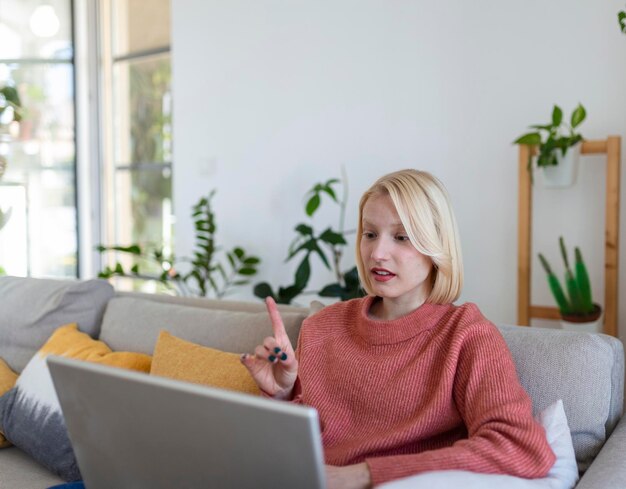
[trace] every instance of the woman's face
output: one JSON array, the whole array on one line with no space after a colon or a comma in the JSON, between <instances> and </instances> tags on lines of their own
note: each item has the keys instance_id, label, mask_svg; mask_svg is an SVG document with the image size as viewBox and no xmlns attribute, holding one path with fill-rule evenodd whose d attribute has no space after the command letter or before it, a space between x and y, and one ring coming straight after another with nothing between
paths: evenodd
<instances>
[{"instance_id":1,"label":"woman's face","mask_svg":"<svg viewBox=\"0 0 626 489\"><path fill-rule=\"evenodd\" d=\"M363 233L360 244L360 250L365 272L368 273L374 294L383 298L385 302L399 306L408 313L421 305L431 293L431 284L429 278L432 268L432 262L430 258L422 254L411 244L390 196L385 194L371 196L364 205L362 216Z\"/></svg>"}]
</instances>

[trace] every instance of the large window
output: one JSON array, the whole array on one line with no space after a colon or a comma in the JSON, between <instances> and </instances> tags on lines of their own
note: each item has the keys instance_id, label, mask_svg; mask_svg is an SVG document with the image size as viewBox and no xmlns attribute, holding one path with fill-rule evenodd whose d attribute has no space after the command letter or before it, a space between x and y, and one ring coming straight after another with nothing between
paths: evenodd
<instances>
[{"instance_id":1,"label":"large window","mask_svg":"<svg viewBox=\"0 0 626 489\"><path fill-rule=\"evenodd\" d=\"M104 111L106 123L105 164L107 178L105 184L105 244L128 245L132 243L162 247L168 252L172 241L171 167L172 151L170 41L170 0L108 0L102 2L104 65Z\"/></svg>"},{"instance_id":2,"label":"large window","mask_svg":"<svg viewBox=\"0 0 626 489\"><path fill-rule=\"evenodd\" d=\"M75 111L74 106L74 61L72 31L72 2L68 0L1 0L0 5L0 86L12 85L18 90L23 108L23 119L19 125L0 124L0 156L6 163L6 170L0 181L0 208L5 216L10 213L10 218L0 232L0 265L8 274L56 277L69 277L78 275L77 244Z\"/></svg>"}]
</instances>

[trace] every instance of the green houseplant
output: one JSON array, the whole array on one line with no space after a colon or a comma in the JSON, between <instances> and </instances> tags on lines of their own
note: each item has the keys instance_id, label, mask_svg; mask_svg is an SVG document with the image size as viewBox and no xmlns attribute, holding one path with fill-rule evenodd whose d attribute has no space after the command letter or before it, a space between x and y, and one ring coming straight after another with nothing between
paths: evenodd
<instances>
[{"instance_id":1,"label":"green houseplant","mask_svg":"<svg viewBox=\"0 0 626 489\"><path fill-rule=\"evenodd\" d=\"M206 197L202 197L192 208L195 231L195 245L192 258L177 259L174 255L165 253L162 247L152 247L135 244L128 246L97 246L99 252L119 252L131 255L135 260L130 269L118 261L112 266L106 266L97 276L107 279L116 276L127 277L135 279L156 281L175 291L179 295L187 296L194 295L205 297L209 296L221 299L238 286L247 285L251 277L256 274L260 261L258 257L249 255L240 247L235 247L229 251L223 251L216 243L216 219L210 203L216 191L212 190ZM178 265L189 268L188 272L183 274L178 271ZM144 270L147 264L152 264L152 271L155 267L158 272Z\"/></svg>"},{"instance_id":2,"label":"green houseplant","mask_svg":"<svg viewBox=\"0 0 626 489\"><path fill-rule=\"evenodd\" d=\"M356 266L346 271L341 269L341 259L344 249L347 244L346 236L355 232L344 230L347 187L347 179L344 175L343 181L333 179L315 184L305 195L305 214L312 219L322 203L322 197L327 198L340 207L339 225L337 230L330 226L320 232L316 231L311 223L299 223L294 229L297 233L288 250L286 262L298 257L300 262L295 272L293 284L280 286L275 291L268 282L257 283L253 291L255 296L263 299L270 296L278 303L289 304L298 296L302 294L312 294L324 297L334 297L345 300L363 296L365 292L361 289ZM333 271L336 281L328 284L318 291L305 291L311 276L311 260L314 256L318 258L326 268ZM344 192L342 200L338 198L335 186L342 183Z\"/></svg>"},{"instance_id":3,"label":"green houseplant","mask_svg":"<svg viewBox=\"0 0 626 489\"><path fill-rule=\"evenodd\" d=\"M559 237L559 246L565 269L564 283L566 287L562 286L549 263L543 254L539 253L539 259L547 275L548 284L556 302L562 319L562 327L566 329L599 330L602 310L600 306L593 302L591 287L588 272L579 248L575 246L575 262L573 271L570 265L563 237ZM579 326L569 327L573 323Z\"/></svg>"},{"instance_id":4,"label":"green houseplant","mask_svg":"<svg viewBox=\"0 0 626 489\"><path fill-rule=\"evenodd\" d=\"M574 166L577 162L577 157L580 151L578 145L584 137L575 130L586 119L586 110L580 103L571 114L568 125L564 120L562 108L554 104L550 122L543 124L538 124L529 126L533 131L524 134L515 140L513 144L522 144L538 147L537 167L549 172L560 163L563 167L563 160L570 152ZM574 167L573 172L565 185L572 183L575 178L576 167ZM532 159L529 155L528 170L532 173ZM565 186L563 185L552 185L556 186Z\"/></svg>"}]
</instances>

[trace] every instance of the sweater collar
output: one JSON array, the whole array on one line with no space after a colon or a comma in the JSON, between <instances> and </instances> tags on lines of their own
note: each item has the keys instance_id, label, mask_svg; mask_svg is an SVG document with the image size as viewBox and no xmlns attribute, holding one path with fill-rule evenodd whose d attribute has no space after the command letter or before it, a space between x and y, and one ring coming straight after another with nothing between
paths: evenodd
<instances>
[{"instance_id":1,"label":"sweater collar","mask_svg":"<svg viewBox=\"0 0 626 489\"><path fill-rule=\"evenodd\" d=\"M436 326L439 320L449 309L449 304L444 305L425 303L410 313L397 319L391 320L379 320L369 317L368 313L373 303L377 298L374 296L368 296L362 302L357 323L357 329L358 335L364 339L367 343L376 345L391 344L402 342Z\"/></svg>"}]
</instances>

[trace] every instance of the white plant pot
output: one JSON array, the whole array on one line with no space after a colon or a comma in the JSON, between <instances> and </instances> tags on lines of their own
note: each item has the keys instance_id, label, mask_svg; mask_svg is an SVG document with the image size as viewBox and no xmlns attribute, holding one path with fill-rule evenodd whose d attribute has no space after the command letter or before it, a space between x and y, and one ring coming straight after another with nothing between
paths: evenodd
<instances>
[{"instance_id":1,"label":"white plant pot","mask_svg":"<svg viewBox=\"0 0 626 489\"><path fill-rule=\"evenodd\" d=\"M603 316L599 306L595 303L596 313L598 315L596 319L588 321L569 321L562 318L560 320L561 329L568 331L597 333L603 333L604 330L603 325ZM590 319L596 316L594 313Z\"/></svg>"},{"instance_id":2,"label":"white plant pot","mask_svg":"<svg viewBox=\"0 0 626 489\"><path fill-rule=\"evenodd\" d=\"M577 143L575 146L568 148L564 157L560 150L555 151L558 165L542 167L543 171L543 183L545 187L552 188L566 188L575 184L578 172L581 143Z\"/></svg>"}]
</instances>

